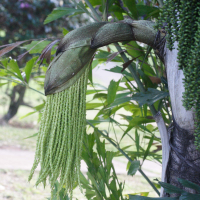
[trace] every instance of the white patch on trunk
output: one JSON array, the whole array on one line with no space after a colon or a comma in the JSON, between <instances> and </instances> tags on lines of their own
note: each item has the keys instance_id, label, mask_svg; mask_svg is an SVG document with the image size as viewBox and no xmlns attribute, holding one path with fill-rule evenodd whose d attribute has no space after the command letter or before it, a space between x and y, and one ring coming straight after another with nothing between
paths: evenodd
<instances>
[{"instance_id":1,"label":"white patch on trunk","mask_svg":"<svg viewBox=\"0 0 200 200\"><path fill-rule=\"evenodd\" d=\"M171 51L167 49L166 50L165 64L167 75L168 84L170 97L172 106L173 115L175 119L177 124L182 128L188 131L193 131L194 129L194 118L195 116L193 111L186 111L186 109L182 106L182 102L183 98L182 97L182 93L184 92L183 77L184 79L183 71L178 69L177 55L178 51L177 49L178 43L176 42L174 43L175 49Z\"/></svg>"},{"instance_id":2,"label":"white patch on trunk","mask_svg":"<svg viewBox=\"0 0 200 200\"><path fill-rule=\"evenodd\" d=\"M161 180L162 182L166 182L166 171L169 159L170 148L169 143L169 139L165 123L160 112L158 112L154 117L154 118L156 122L160 133L162 145L162 173ZM163 195L163 191L164 192L163 188L161 186L160 197L164 196Z\"/></svg>"}]
</instances>

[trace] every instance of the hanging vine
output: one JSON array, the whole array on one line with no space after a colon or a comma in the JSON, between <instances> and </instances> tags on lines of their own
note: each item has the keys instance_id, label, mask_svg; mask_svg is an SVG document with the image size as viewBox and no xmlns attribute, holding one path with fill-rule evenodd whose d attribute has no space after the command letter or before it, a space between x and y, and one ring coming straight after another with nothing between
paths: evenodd
<instances>
[{"instance_id":1,"label":"hanging vine","mask_svg":"<svg viewBox=\"0 0 200 200\"><path fill-rule=\"evenodd\" d=\"M167 46L171 51L174 47L174 42L178 40L178 58L179 68L182 69L185 77L183 81L185 89L185 91L183 94L183 106L188 110L194 108L196 113L195 128L195 144L198 150L200 147L200 72L199 74L200 68L200 13L200 2L197 0L168 0L164 2L164 6L162 10L160 18L157 25L161 28L163 23L167 23L165 28L167 32Z\"/></svg>"}]
</instances>

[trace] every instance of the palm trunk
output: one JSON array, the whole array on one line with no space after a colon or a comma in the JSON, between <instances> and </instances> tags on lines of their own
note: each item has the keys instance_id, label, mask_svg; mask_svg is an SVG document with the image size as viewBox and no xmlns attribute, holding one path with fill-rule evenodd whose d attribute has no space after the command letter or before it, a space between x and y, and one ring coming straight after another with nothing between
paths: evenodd
<instances>
[{"instance_id":1,"label":"palm trunk","mask_svg":"<svg viewBox=\"0 0 200 200\"><path fill-rule=\"evenodd\" d=\"M173 123L170 127L168 131L169 143L171 151L170 150L169 161L167 166L166 177L166 181L171 184L177 186L182 189L191 193L195 193L195 191L189 188L185 188L178 182L178 178L185 179L200 185L200 151L196 150L194 143L194 111L186 111L182 104L182 95L184 88L182 80L184 76L183 71L178 69L177 56L177 43L175 43L176 49L172 51L166 50L165 64L166 68L169 90L172 107L173 119ZM177 194L165 194L165 196L180 196Z\"/></svg>"}]
</instances>

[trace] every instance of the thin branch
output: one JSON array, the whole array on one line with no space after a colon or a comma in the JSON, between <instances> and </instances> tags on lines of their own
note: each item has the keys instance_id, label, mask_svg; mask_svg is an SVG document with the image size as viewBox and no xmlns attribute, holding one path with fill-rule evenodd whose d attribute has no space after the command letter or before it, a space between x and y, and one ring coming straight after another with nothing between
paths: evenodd
<instances>
[{"instance_id":1,"label":"thin branch","mask_svg":"<svg viewBox=\"0 0 200 200\"><path fill-rule=\"evenodd\" d=\"M126 157L128 161L133 162L133 160L118 146L120 145L115 144L110 138L101 131L94 126L87 120L86 119L87 123L88 124L96 130L106 139L116 148ZM158 190L148 177L146 175L143 171L142 169L138 169L138 170L141 174L152 187L154 190L158 195L159 196L160 196L160 192Z\"/></svg>"}]
</instances>

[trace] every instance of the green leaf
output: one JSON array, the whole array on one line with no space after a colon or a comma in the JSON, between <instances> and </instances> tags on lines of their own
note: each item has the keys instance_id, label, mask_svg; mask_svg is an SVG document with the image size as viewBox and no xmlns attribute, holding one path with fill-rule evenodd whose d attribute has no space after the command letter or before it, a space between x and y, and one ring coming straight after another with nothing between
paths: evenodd
<instances>
[{"instance_id":1,"label":"green leaf","mask_svg":"<svg viewBox=\"0 0 200 200\"><path fill-rule=\"evenodd\" d=\"M190 188L196 190L198 192L200 192L200 186L187 180L181 179L182 178L178 178L178 181L184 186L188 188Z\"/></svg>"},{"instance_id":2,"label":"green leaf","mask_svg":"<svg viewBox=\"0 0 200 200\"><path fill-rule=\"evenodd\" d=\"M34 134L28 137L24 138L25 139L31 138L37 136L39 134L37 133Z\"/></svg>"},{"instance_id":3,"label":"green leaf","mask_svg":"<svg viewBox=\"0 0 200 200\"><path fill-rule=\"evenodd\" d=\"M135 195L129 195L129 200L177 200L178 198L179 197L172 198L174 197L160 197L156 198L152 197L147 197Z\"/></svg>"},{"instance_id":4,"label":"green leaf","mask_svg":"<svg viewBox=\"0 0 200 200\"><path fill-rule=\"evenodd\" d=\"M140 146L140 139L137 128L135 131L135 141L137 152L139 152Z\"/></svg>"},{"instance_id":5,"label":"green leaf","mask_svg":"<svg viewBox=\"0 0 200 200\"><path fill-rule=\"evenodd\" d=\"M128 102L133 98L131 97L121 97L123 98L118 98L114 100L114 101L110 106L110 108L117 106L123 103Z\"/></svg>"},{"instance_id":6,"label":"green leaf","mask_svg":"<svg viewBox=\"0 0 200 200\"><path fill-rule=\"evenodd\" d=\"M86 110L90 110L98 107L103 106L103 103L87 103L86 106Z\"/></svg>"},{"instance_id":7,"label":"green leaf","mask_svg":"<svg viewBox=\"0 0 200 200\"><path fill-rule=\"evenodd\" d=\"M5 58L1 60L1 62L6 69L7 67L7 63L8 65L9 58Z\"/></svg>"},{"instance_id":8,"label":"green leaf","mask_svg":"<svg viewBox=\"0 0 200 200\"><path fill-rule=\"evenodd\" d=\"M22 119L33 114L37 112L38 111L32 111L34 112L30 112L25 115L19 118Z\"/></svg>"},{"instance_id":9,"label":"green leaf","mask_svg":"<svg viewBox=\"0 0 200 200\"><path fill-rule=\"evenodd\" d=\"M0 87L6 84L8 84L8 82L6 83L0 83Z\"/></svg>"},{"instance_id":10,"label":"green leaf","mask_svg":"<svg viewBox=\"0 0 200 200\"><path fill-rule=\"evenodd\" d=\"M17 74L19 79L23 81L24 80L19 69L19 67L17 61L16 61L12 59L12 61L11 59L8 65L11 69L9 70Z\"/></svg>"},{"instance_id":11,"label":"green leaf","mask_svg":"<svg viewBox=\"0 0 200 200\"><path fill-rule=\"evenodd\" d=\"M110 184L109 187L110 190L111 188L112 194L113 194L115 198L113 198L117 200L118 198L119 200L117 192L117 188L115 180L113 179Z\"/></svg>"},{"instance_id":12,"label":"green leaf","mask_svg":"<svg viewBox=\"0 0 200 200\"><path fill-rule=\"evenodd\" d=\"M101 143L98 133L97 135L97 131L94 131L95 135L95 138L97 146L96 146L98 154L100 155L98 156L101 156L105 162L106 153L105 152L105 140L102 142Z\"/></svg>"},{"instance_id":13,"label":"green leaf","mask_svg":"<svg viewBox=\"0 0 200 200\"><path fill-rule=\"evenodd\" d=\"M104 119L92 120L87 120L92 124L96 124L108 122L113 122L112 118L106 118L108 119Z\"/></svg>"},{"instance_id":14,"label":"green leaf","mask_svg":"<svg viewBox=\"0 0 200 200\"><path fill-rule=\"evenodd\" d=\"M139 55L142 60L145 56L145 55L144 51L142 47L138 45L136 41L130 41L129 43L124 45L125 46L128 53L134 58L139 57Z\"/></svg>"},{"instance_id":15,"label":"green leaf","mask_svg":"<svg viewBox=\"0 0 200 200\"><path fill-rule=\"evenodd\" d=\"M32 69L37 58L38 57L35 57L33 58L26 63L25 70L26 78L27 84L29 82Z\"/></svg>"},{"instance_id":16,"label":"green leaf","mask_svg":"<svg viewBox=\"0 0 200 200\"><path fill-rule=\"evenodd\" d=\"M114 67L108 70L109 69L105 69L106 71L115 72L113 73L118 73L126 75L130 77L132 77L132 75L128 72L125 70L122 72L122 69L124 68L117 66L115 67Z\"/></svg>"},{"instance_id":17,"label":"green leaf","mask_svg":"<svg viewBox=\"0 0 200 200\"><path fill-rule=\"evenodd\" d=\"M144 154L143 161L144 161L149 154L149 151L153 143L154 139L154 134L149 141L148 145Z\"/></svg>"},{"instance_id":18,"label":"green leaf","mask_svg":"<svg viewBox=\"0 0 200 200\"><path fill-rule=\"evenodd\" d=\"M46 24L53 21L66 15L71 15L75 13L80 13L80 14L84 12L80 9L71 8L61 7L57 7L59 8L55 8L47 17L44 22L44 24Z\"/></svg>"},{"instance_id":19,"label":"green leaf","mask_svg":"<svg viewBox=\"0 0 200 200\"><path fill-rule=\"evenodd\" d=\"M117 89L119 85L120 80L116 82L113 80L111 80L108 88L107 100L108 104L110 104L114 102L116 95Z\"/></svg>"},{"instance_id":20,"label":"green leaf","mask_svg":"<svg viewBox=\"0 0 200 200\"><path fill-rule=\"evenodd\" d=\"M65 28L64 27L62 32L64 36L68 33L70 32Z\"/></svg>"},{"instance_id":21,"label":"green leaf","mask_svg":"<svg viewBox=\"0 0 200 200\"><path fill-rule=\"evenodd\" d=\"M87 90L87 93L86 94L88 95L96 93L103 91L104 90Z\"/></svg>"},{"instance_id":22,"label":"green leaf","mask_svg":"<svg viewBox=\"0 0 200 200\"><path fill-rule=\"evenodd\" d=\"M114 156L114 153L109 151L107 151L106 154L106 168L108 172L109 175L111 170L112 164L112 160Z\"/></svg>"},{"instance_id":23,"label":"green leaf","mask_svg":"<svg viewBox=\"0 0 200 200\"><path fill-rule=\"evenodd\" d=\"M93 97L93 99L107 99L107 94L103 93L96 93Z\"/></svg>"},{"instance_id":24,"label":"green leaf","mask_svg":"<svg viewBox=\"0 0 200 200\"><path fill-rule=\"evenodd\" d=\"M164 188L164 189L166 193L171 193L169 194L176 193L181 194L186 192L181 189L177 187L167 183L161 182L158 183Z\"/></svg>"},{"instance_id":25,"label":"green leaf","mask_svg":"<svg viewBox=\"0 0 200 200\"><path fill-rule=\"evenodd\" d=\"M106 51L100 50L99 51L95 56L95 58L99 60L100 61L107 61L108 57L112 54ZM117 56L111 60L114 62L122 62L122 60L120 56Z\"/></svg>"},{"instance_id":26,"label":"green leaf","mask_svg":"<svg viewBox=\"0 0 200 200\"><path fill-rule=\"evenodd\" d=\"M92 86L93 82L92 69L92 67L89 68L88 78Z\"/></svg>"},{"instance_id":27,"label":"green leaf","mask_svg":"<svg viewBox=\"0 0 200 200\"><path fill-rule=\"evenodd\" d=\"M125 92L117 94L116 95L116 100L117 98L121 98L128 97L126 96L132 94L132 92L131 92ZM119 88L118 86L118 90L119 92Z\"/></svg>"},{"instance_id":28,"label":"green leaf","mask_svg":"<svg viewBox=\"0 0 200 200\"><path fill-rule=\"evenodd\" d=\"M185 192L186 193L183 193L179 199L180 200L199 200L200 198L200 194L193 194Z\"/></svg>"},{"instance_id":29,"label":"green leaf","mask_svg":"<svg viewBox=\"0 0 200 200\"><path fill-rule=\"evenodd\" d=\"M137 93L132 96L132 100L136 100L139 104L139 106L141 106L145 104L151 105L155 103L155 102L168 96L169 94L168 92L160 91L156 89L152 88L148 88L148 91L144 92Z\"/></svg>"},{"instance_id":30,"label":"green leaf","mask_svg":"<svg viewBox=\"0 0 200 200\"><path fill-rule=\"evenodd\" d=\"M154 119L150 119L145 117L137 117L139 116L133 117L121 114L119 115L122 116L125 120L129 121L129 124L133 126L137 126L143 124L155 122L155 120Z\"/></svg>"},{"instance_id":31,"label":"green leaf","mask_svg":"<svg viewBox=\"0 0 200 200\"><path fill-rule=\"evenodd\" d=\"M40 111L42 108L43 110L43 108L45 105L45 101L43 99L43 103L38 105L34 107L33 107L36 111Z\"/></svg>"},{"instance_id":32,"label":"green leaf","mask_svg":"<svg viewBox=\"0 0 200 200\"><path fill-rule=\"evenodd\" d=\"M22 47L20 48L25 48L26 50L30 50L29 54L30 52L30 54L41 53L44 48L51 42L49 41L32 41L30 44L26 45L25 45ZM31 49L32 48L34 49Z\"/></svg>"},{"instance_id":33,"label":"green leaf","mask_svg":"<svg viewBox=\"0 0 200 200\"><path fill-rule=\"evenodd\" d=\"M135 20L139 19L138 18L138 12L136 7L136 3L135 0L124 0L124 2L130 11Z\"/></svg>"},{"instance_id":34,"label":"green leaf","mask_svg":"<svg viewBox=\"0 0 200 200\"><path fill-rule=\"evenodd\" d=\"M159 8L154 7L152 6L140 5L136 5L137 11L139 16L142 16L147 15L147 17L153 16L154 17L158 17L159 13Z\"/></svg>"},{"instance_id":35,"label":"green leaf","mask_svg":"<svg viewBox=\"0 0 200 200\"><path fill-rule=\"evenodd\" d=\"M83 12L81 13L86 13L87 15L91 17L96 21L89 11L87 9L85 5L84 5L82 1L80 1L77 5L77 7Z\"/></svg>"},{"instance_id":36,"label":"green leaf","mask_svg":"<svg viewBox=\"0 0 200 200\"><path fill-rule=\"evenodd\" d=\"M135 175L135 174L140 167L140 161L134 160L136 161L132 161L128 171L128 175L132 175L131 176Z\"/></svg>"},{"instance_id":37,"label":"green leaf","mask_svg":"<svg viewBox=\"0 0 200 200\"><path fill-rule=\"evenodd\" d=\"M103 199L101 194L100 193L98 189L98 184L90 172L87 172L88 178L91 180L93 188L95 189L96 194L98 198Z\"/></svg>"},{"instance_id":38,"label":"green leaf","mask_svg":"<svg viewBox=\"0 0 200 200\"><path fill-rule=\"evenodd\" d=\"M153 84L149 77L140 69L138 69L138 72L142 79L144 83L146 89L147 88L156 88L157 86L157 84Z\"/></svg>"},{"instance_id":39,"label":"green leaf","mask_svg":"<svg viewBox=\"0 0 200 200\"><path fill-rule=\"evenodd\" d=\"M5 70L3 69L0 69L0 76L5 76L9 73Z\"/></svg>"},{"instance_id":40,"label":"green leaf","mask_svg":"<svg viewBox=\"0 0 200 200\"><path fill-rule=\"evenodd\" d=\"M92 6L101 5L102 1L100 0L94 0L90 1L90 2Z\"/></svg>"}]
</instances>

